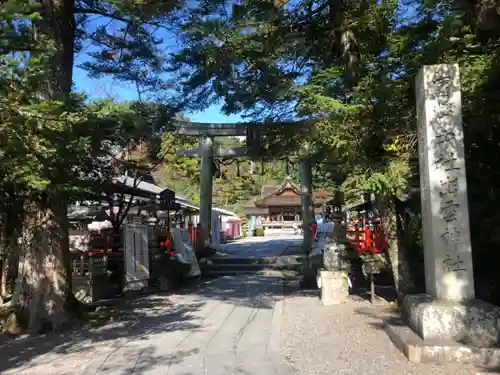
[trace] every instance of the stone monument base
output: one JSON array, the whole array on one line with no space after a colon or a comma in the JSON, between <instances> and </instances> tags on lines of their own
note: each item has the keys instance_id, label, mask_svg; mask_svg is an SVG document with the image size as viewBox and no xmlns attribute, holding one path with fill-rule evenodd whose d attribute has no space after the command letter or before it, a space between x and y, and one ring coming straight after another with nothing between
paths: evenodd
<instances>
[{"instance_id":1,"label":"stone monument base","mask_svg":"<svg viewBox=\"0 0 500 375\"><path fill-rule=\"evenodd\" d=\"M321 295L321 301L323 305L328 306L340 304L348 302L349 296L348 277L348 273L345 271L326 271L322 270L320 273Z\"/></svg>"},{"instance_id":2,"label":"stone monument base","mask_svg":"<svg viewBox=\"0 0 500 375\"><path fill-rule=\"evenodd\" d=\"M474 300L463 302L458 302L438 300L428 294L408 295L403 302L403 319L385 323L386 331L393 342L407 357L412 362L432 362L436 363L451 362L470 363L488 368L500 368L500 308L480 300Z\"/></svg>"},{"instance_id":3,"label":"stone monument base","mask_svg":"<svg viewBox=\"0 0 500 375\"><path fill-rule=\"evenodd\" d=\"M425 340L432 339L452 340L464 344L482 347L497 347L500 342L500 308L496 306L480 300L474 300L463 302L454 302L438 300L427 294L408 295L403 302L403 316L411 328Z\"/></svg>"},{"instance_id":4,"label":"stone monument base","mask_svg":"<svg viewBox=\"0 0 500 375\"><path fill-rule=\"evenodd\" d=\"M384 323L384 328L391 340L400 351L407 357L410 362L417 363L429 363L444 364L450 362L454 362L466 364L472 364L486 369L497 370L500 368L500 348L483 348L462 344L448 340L424 340L402 321L392 321Z\"/></svg>"}]
</instances>

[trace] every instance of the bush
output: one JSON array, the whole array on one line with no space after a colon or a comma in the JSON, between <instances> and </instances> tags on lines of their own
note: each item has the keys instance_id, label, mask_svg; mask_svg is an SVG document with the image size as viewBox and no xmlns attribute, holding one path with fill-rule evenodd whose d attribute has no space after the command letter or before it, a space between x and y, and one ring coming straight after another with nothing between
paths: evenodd
<instances>
[{"instance_id":1,"label":"bush","mask_svg":"<svg viewBox=\"0 0 500 375\"><path fill-rule=\"evenodd\" d=\"M257 228L256 228L255 232L255 236L264 236L264 229L261 227Z\"/></svg>"}]
</instances>

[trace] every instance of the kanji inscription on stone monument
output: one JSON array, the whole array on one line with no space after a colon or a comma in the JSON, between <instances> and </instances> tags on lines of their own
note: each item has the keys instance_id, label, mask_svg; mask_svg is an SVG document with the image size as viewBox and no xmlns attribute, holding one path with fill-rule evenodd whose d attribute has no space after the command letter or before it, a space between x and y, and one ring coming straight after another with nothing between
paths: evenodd
<instances>
[{"instance_id":1,"label":"kanji inscription on stone monument","mask_svg":"<svg viewBox=\"0 0 500 375\"><path fill-rule=\"evenodd\" d=\"M425 267L427 292L440 299L460 301L474 298L474 289L469 224L461 107L461 97L458 65L440 64L442 65L424 66L417 77L417 107L419 142L419 155L423 222Z\"/></svg>"}]
</instances>

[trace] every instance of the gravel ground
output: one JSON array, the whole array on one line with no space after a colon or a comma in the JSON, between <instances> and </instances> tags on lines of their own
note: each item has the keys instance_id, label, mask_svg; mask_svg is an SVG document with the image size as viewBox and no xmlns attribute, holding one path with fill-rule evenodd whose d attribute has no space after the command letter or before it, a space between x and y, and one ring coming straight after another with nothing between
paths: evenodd
<instances>
[{"instance_id":1,"label":"gravel ground","mask_svg":"<svg viewBox=\"0 0 500 375\"><path fill-rule=\"evenodd\" d=\"M411 364L394 346L382 328L382 318L390 316L389 304L372 306L368 301L354 300L346 304L324 308L316 297L296 294L286 297L283 303L283 316L280 341L281 353L290 363L297 375L448 375L469 375L477 373L470 367L458 364L439 366L420 364Z\"/></svg>"}]
</instances>

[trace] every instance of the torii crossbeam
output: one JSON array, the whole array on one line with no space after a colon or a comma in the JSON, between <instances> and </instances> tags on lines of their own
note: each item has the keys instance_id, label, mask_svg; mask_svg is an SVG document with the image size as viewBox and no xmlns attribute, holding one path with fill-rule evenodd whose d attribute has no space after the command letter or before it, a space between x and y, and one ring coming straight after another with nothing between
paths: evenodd
<instances>
[{"instance_id":1,"label":"torii crossbeam","mask_svg":"<svg viewBox=\"0 0 500 375\"><path fill-rule=\"evenodd\" d=\"M210 137L221 136L247 136L247 127L252 125L245 123L229 123L225 124L217 123L202 123L182 121L175 121L172 126L178 134L192 136L206 136Z\"/></svg>"}]
</instances>

